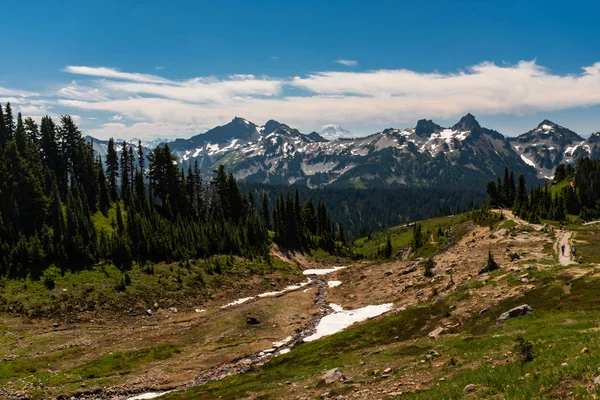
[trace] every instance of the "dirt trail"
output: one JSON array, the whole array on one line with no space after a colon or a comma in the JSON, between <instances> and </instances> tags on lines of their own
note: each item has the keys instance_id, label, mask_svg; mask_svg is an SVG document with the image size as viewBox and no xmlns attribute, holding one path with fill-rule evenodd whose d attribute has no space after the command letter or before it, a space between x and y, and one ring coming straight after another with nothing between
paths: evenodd
<instances>
[{"instance_id":1,"label":"dirt trail","mask_svg":"<svg viewBox=\"0 0 600 400\"><path fill-rule=\"evenodd\" d=\"M558 255L560 264L564 266L576 263L571 260L571 247L570 240L572 236L572 231L558 231L557 236L557 240L555 245L555 249ZM564 255L561 250L563 245L565 249Z\"/></svg>"}]
</instances>

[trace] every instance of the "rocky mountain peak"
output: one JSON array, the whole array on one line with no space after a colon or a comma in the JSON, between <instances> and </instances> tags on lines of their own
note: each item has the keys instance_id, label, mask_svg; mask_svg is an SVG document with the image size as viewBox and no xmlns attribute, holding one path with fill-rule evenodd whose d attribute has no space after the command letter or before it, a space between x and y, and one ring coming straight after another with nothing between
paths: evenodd
<instances>
[{"instance_id":1,"label":"rocky mountain peak","mask_svg":"<svg viewBox=\"0 0 600 400\"><path fill-rule=\"evenodd\" d=\"M436 124L432 120L421 119L417 123L415 130L415 135L422 137L427 137L434 133L443 129L442 127Z\"/></svg>"},{"instance_id":2,"label":"rocky mountain peak","mask_svg":"<svg viewBox=\"0 0 600 400\"><path fill-rule=\"evenodd\" d=\"M462 117L459 122L455 124L452 128L453 130L466 131L470 131L474 129L480 129L481 127L479 123L472 114L468 113L468 114Z\"/></svg>"}]
</instances>

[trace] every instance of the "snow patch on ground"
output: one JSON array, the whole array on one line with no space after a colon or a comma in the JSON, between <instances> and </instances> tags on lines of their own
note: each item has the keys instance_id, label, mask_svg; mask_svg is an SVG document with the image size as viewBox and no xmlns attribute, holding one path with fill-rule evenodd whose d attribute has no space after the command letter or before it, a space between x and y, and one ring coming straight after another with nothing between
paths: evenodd
<instances>
[{"instance_id":1,"label":"snow patch on ground","mask_svg":"<svg viewBox=\"0 0 600 400\"><path fill-rule=\"evenodd\" d=\"M307 276L310 275L324 275L335 272L342 269L347 268L344 266L333 266L335 267L324 269L308 269L304 271L303 270L303 274Z\"/></svg>"},{"instance_id":2,"label":"snow patch on ground","mask_svg":"<svg viewBox=\"0 0 600 400\"><path fill-rule=\"evenodd\" d=\"M328 287L330 287L331 288L336 287L342 284L342 282L340 281L335 280L333 281L328 281Z\"/></svg>"},{"instance_id":3,"label":"snow patch on ground","mask_svg":"<svg viewBox=\"0 0 600 400\"><path fill-rule=\"evenodd\" d=\"M317 326L314 334L304 338L304 342L310 342L321 338L330 335L340 332L355 323L363 321L380 315L390 311L393 307L393 303L386 303L388 304L376 305L371 305L353 310L344 310L341 306L334 304L330 304L330 306L334 311L333 313L323 317Z\"/></svg>"},{"instance_id":4,"label":"snow patch on ground","mask_svg":"<svg viewBox=\"0 0 600 400\"><path fill-rule=\"evenodd\" d=\"M167 391L163 392L150 392L138 395L128 398L128 400L143 400L156 398L164 395L171 392L172 391Z\"/></svg>"},{"instance_id":5,"label":"snow patch on ground","mask_svg":"<svg viewBox=\"0 0 600 400\"><path fill-rule=\"evenodd\" d=\"M297 290L307 285L312 281L308 280L308 281L300 283L296 285L292 285L287 287L282 290L278 291L265 292L252 297L247 297L238 299L231 302L220 307L222 309L237 305L242 304L250 300L255 299L269 297L273 297L281 295L287 292Z\"/></svg>"}]
</instances>

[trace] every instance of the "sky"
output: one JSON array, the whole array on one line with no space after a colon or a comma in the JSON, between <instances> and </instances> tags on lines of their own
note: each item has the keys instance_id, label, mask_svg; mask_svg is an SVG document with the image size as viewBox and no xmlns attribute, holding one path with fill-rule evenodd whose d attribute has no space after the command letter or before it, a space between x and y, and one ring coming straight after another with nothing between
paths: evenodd
<instances>
[{"instance_id":1,"label":"sky","mask_svg":"<svg viewBox=\"0 0 600 400\"><path fill-rule=\"evenodd\" d=\"M546 118L584 135L600 130L600 34L597 21L600 5L593 1L441 1L421 0L385 1L187 1L24 1L0 0L2 19L2 50L0 54L0 103L8 101L26 116L72 114L85 134L103 138L159 138L190 137L239 116L261 125L272 118L308 133L326 124L337 124L360 136L392 127L405 129L424 117L448 127L470 111L482 125L512 136L528 131Z\"/></svg>"}]
</instances>

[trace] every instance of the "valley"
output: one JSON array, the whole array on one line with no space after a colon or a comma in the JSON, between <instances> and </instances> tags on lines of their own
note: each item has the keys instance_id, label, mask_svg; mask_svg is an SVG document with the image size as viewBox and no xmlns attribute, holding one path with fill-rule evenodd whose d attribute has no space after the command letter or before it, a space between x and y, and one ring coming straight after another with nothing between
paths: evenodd
<instances>
[{"instance_id":1,"label":"valley","mask_svg":"<svg viewBox=\"0 0 600 400\"><path fill-rule=\"evenodd\" d=\"M442 226L450 232L447 239L431 241L416 254L394 261L359 261L278 254L273 256L285 263L280 269L232 290L215 289L206 298L172 303L157 296L156 304L140 305L133 311L80 311L69 317L29 319L6 313L0 317L4 339L0 347L4 371L0 376L3 396L25 395L31 399L57 397L128 399L144 393L168 393L160 398L396 398L448 398L460 393L467 384L475 384L472 395L511 393L543 386L549 391L568 390L586 399L593 389L595 351L600 348L600 339L591 319L582 320L579 315L596 312L588 292L597 280L597 259L586 257L586 264L564 265L555 250L557 244L574 233L574 242L596 247L600 238L597 227L562 231L553 225L530 225L504 211L482 217L463 215L424 221L424 226ZM356 324L339 333L310 340L325 316L343 310L353 310L389 304L366 322ZM533 341L537 357L530 365L521 363L512 348L517 333ZM485 377L497 368L505 373L537 376L512 389L506 380L492 382ZM530 304L533 314L498 325L494 323L500 314L519 304ZM572 328L568 347L552 332L541 338L536 327L551 320L557 324L556 334ZM323 374L334 367L341 367L346 379L326 384L320 381ZM568 357L568 367L538 367L536 361ZM479 274L490 252L501 267L496 271ZM410 239L410 230L400 228L392 237L398 245ZM425 276L423 256L431 255L435 263L430 276ZM567 390L562 377L572 377ZM55 292L64 291L59 280ZM247 323L250 316L259 323ZM585 346L590 353L578 353Z\"/></svg>"}]
</instances>

